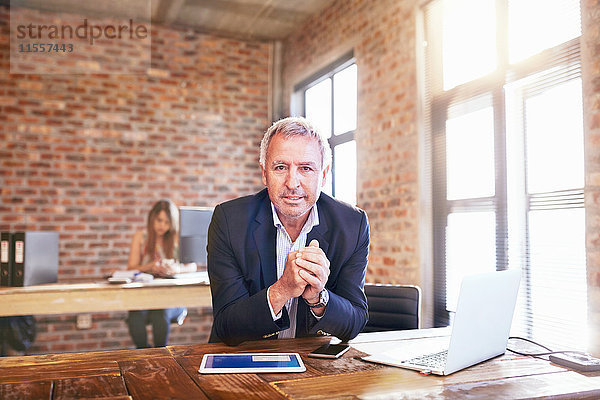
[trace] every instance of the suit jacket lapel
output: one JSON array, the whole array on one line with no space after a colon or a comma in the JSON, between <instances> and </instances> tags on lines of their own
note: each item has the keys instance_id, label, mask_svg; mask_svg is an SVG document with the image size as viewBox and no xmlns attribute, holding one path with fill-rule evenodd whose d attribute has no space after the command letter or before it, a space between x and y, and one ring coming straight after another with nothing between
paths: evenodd
<instances>
[{"instance_id":1,"label":"suit jacket lapel","mask_svg":"<svg viewBox=\"0 0 600 400\"><path fill-rule=\"evenodd\" d=\"M256 228L253 233L256 248L259 254L260 259L263 288L266 288L276 282L277 265L276 264L276 229L273 223L272 213L268 196L266 196L257 214L255 221Z\"/></svg>"},{"instance_id":2,"label":"suit jacket lapel","mask_svg":"<svg viewBox=\"0 0 600 400\"><path fill-rule=\"evenodd\" d=\"M323 206L319 203L317 203L317 209L319 213L319 225L313 227L307 236L306 246L308 246L313 239L316 239L319 243L319 247L323 250L326 255L328 255L329 243L327 232L328 232L328 227L327 222L323 213Z\"/></svg>"}]
</instances>

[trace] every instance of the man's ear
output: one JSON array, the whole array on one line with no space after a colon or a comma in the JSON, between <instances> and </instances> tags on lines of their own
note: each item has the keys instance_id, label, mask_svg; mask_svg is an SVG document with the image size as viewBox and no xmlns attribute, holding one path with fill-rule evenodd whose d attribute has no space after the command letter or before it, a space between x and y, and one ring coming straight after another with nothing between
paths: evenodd
<instances>
[{"instance_id":1,"label":"man's ear","mask_svg":"<svg viewBox=\"0 0 600 400\"><path fill-rule=\"evenodd\" d=\"M330 167L330 165L328 165L323 169L322 174L323 172L322 181L322 185L320 186L324 187L326 183L327 177Z\"/></svg>"},{"instance_id":2,"label":"man's ear","mask_svg":"<svg viewBox=\"0 0 600 400\"><path fill-rule=\"evenodd\" d=\"M262 180L263 184L266 186L267 186L266 173L264 166L261 164L259 164L260 168L261 168Z\"/></svg>"}]
</instances>

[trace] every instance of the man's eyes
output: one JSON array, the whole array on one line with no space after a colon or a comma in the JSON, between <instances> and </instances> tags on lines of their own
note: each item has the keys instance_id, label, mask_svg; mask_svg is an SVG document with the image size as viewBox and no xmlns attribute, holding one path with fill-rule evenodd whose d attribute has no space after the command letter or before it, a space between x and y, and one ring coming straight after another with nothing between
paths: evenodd
<instances>
[{"instance_id":1,"label":"man's eyes","mask_svg":"<svg viewBox=\"0 0 600 400\"><path fill-rule=\"evenodd\" d=\"M300 167L300 170L304 172L310 172L314 170L312 167L308 166L304 166ZM274 166L274 168L275 171L283 171L287 169L287 167L283 165L278 165Z\"/></svg>"}]
</instances>

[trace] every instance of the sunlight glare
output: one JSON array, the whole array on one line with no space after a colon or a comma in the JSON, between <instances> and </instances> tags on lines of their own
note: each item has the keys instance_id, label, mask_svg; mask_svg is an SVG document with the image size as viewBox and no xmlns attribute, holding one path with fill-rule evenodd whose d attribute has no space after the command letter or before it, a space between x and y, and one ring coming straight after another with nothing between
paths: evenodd
<instances>
[{"instance_id":1,"label":"sunlight glare","mask_svg":"<svg viewBox=\"0 0 600 400\"><path fill-rule=\"evenodd\" d=\"M580 11L579 0L510 0L509 5L508 15L509 47L509 60L511 64L523 60L544 50L558 45L581 35Z\"/></svg>"},{"instance_id":2,"label":"sunlight glare","mask_svg":"<svg viewBox=\"0 0 600 400\"><path fill-rule=\"evenodd\" d=\"M445 0L443 10L443 30L442 34L443 46L443 83L444 90L448 90L463 83L470 81L493 72L496 68L496 33L495 0Z\"/></svg>"}]
</instances>

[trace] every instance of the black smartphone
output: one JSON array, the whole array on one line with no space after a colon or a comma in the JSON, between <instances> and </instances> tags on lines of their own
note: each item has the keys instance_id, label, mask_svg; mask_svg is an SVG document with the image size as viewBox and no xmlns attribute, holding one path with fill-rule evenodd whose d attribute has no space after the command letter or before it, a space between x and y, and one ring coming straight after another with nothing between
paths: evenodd
<instances>
[{"instance_id":1,"label":"black smartphone","mask_svg":"<svg viewBox=\"0 0 600 400\"><path fill-rule=\"evenodd\" d=\"M338 358L350 349L349 345L345 344L325 344L308 354L309 357L320 358Z\"/></svg>"}]
</instances>

